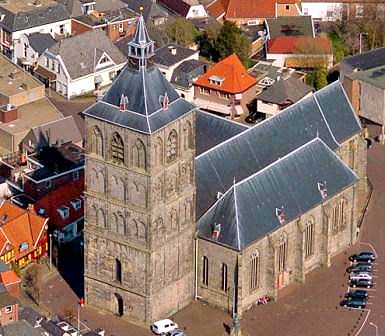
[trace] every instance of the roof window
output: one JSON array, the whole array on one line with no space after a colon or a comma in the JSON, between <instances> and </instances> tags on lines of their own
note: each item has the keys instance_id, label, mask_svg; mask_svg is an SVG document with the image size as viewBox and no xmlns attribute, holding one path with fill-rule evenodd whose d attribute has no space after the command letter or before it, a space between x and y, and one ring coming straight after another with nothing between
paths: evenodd
<instances>
[{"instance_id":1,"label":"roof window","mask_svg":"<svg viewBox=\"0 0 385 336\"><path fill-rule=\"evenodd\" d=\"M57 210L60 215L62 218L63 219L67 219L69 216L69 208L65 206L58 208Z\"/></svg>"},{"instance_id":2,"label":"roof window","mask_svg":"<svg viewBox=\"0 0 385 336\"><path fill-rule=\"evenodd\" d=\"M74 198L71 202L72 207L76 210L79 210L81 207L81 199L77 198L75 200Z\"/></svg>"},{"instance_id":3,"label":"roof window","mask_svg":"<svg viewBox=\"0 0 385 336\"><path fill-rule=\"evenodd\" d=\"M29 246L28 242L23 242L21 243L19 248L20 252L23 251L27 250Z\"/></svg>"},{"instance_id":4,"label":"roof window","mask_svg":"<svg viewBox=\"0 0 385 336\"><path fill-rule=\"evenodd\" d=\"M214 76L210 76L209 79L210 84L221 86L222 86L223 82L224 82L224 78L216 75L212 75Z\"/></svg>"}]
</instances>

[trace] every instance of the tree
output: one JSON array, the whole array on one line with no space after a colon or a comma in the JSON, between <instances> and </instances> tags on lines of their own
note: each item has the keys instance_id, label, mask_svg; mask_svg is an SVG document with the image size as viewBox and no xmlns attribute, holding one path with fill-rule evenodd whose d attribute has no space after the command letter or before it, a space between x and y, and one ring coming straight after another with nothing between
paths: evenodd
<instances>
[{"instance_id":1,"label":"tree","mask_svg":"<svg viewBox=\"0 0 385 336\"><path fill-rule=\"evenodd\" d=\"M75 317L75 313L73 307L69 306L63 309L64 318L67 322L72 323L74 321Z\"/></svg>"},{"instance_id":2,"label":"tree","mask_svg":"<svg viewBox=\"0 0 385 336\"><path fill-rule=\"evenodd\" d=\"M327 79L327 75L328 73L326 68L325 67L321 67L321 68L316 69L308 74L307 74L306 78L306 82L307 84L312 86L317 90L321 89L322 88L328 84Z\"/></svg>"},{"instance_id":3,"label":"tree","mask_svg":"<svg viewBox=\"0 0 385 336\"><path fill-rule=\"evenodd\" d=\"M25 283L27 288L27 292L30 297L34 299L34 300L38 305L40 302L40 296L42 288L43 265L33 264L27 269L24 280Z\"/></svg>"},{"instance_id":4,"label":"tree","mask_svg":"<svg viewBox=\"0 0 385 336\"><path fill-rule=\"evenodd\" d=\"M194 25L189 21L184 18L178 18L173 19L169 19L169 22L167 23L166 30L167 36L173 41L180 45L184 46L188 46L195 42L198 32Z\"/></svg>"}]
</instances>

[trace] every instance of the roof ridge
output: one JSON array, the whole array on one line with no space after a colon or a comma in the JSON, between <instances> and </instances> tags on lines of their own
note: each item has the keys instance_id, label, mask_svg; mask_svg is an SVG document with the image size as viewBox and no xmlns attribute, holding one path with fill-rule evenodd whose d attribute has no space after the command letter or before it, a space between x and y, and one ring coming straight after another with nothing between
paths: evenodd
<instances>
[{"instance_id":1,"label":"roof ridge","mask_svg":"<svg viewBox=\"0 0 385 336\"><path fill-rule=\"evenodd\" d=\"M233 186L234 192L234 201L235 213L235 217L237 236L237 244L238 250L241 250L240 233L239 222L238 209L236 192L236 188L237 184L235 182L235 176L234 178L234 182Z\"/></svg>"}]
</instances>

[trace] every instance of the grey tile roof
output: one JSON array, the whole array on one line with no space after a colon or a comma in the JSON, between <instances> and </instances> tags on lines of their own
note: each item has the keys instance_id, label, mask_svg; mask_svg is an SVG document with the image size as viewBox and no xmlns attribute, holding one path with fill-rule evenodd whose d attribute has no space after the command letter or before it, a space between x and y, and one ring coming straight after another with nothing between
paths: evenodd
<instances>
[{"instance_id":1,"label":"grey tile roof","mask_svg":"<svg viewBox=\"0 0 385 336\"><path fill-rule=\"evenodd\" d=\"M126 3L129 8L139 14L140 12L140 7L144 7L142 12L145 22L148 23L153 18L157 18L168 17L168 14L166 10L165 10L152 0L121 0Z\"/></svg>"},{"instance_id":2,"label":"grey tile roof","mask_svg":"<svg viewBox=\"0 0 385 336\"><path fill-rule=\"evenodd\" d=\"M198 110L197 114L196 127L196 154L199 155L203 153L213 147L248 129L249 127L243 124L221 117L214 115L214 114Z\"/></svg>"},{"instance_id":3,"label":"grey tile roof","mask_svg":"<svg viewBox=\"0 0 385 336\"><path fill-rule=\"evenodd\" d=\"M50 35L52 34L45 34L37 32L35 33L28 34L28 38L30 46L40 55L47 49L54 45L57 41Z\"/></svg>"},{"instance_id":4,"label":"grey tile roof","mask_svg":"<svg viewBox=\"0 0 385 336\"><path fill-rule=\"evenodd\" d=\"M385 64L378 67L373 68L363 71L358 71L348 75L349 78L356 80L360 80L360 81L368 83L378 88L384 89L385 91Z\"/></svg>"},{"instance_id":5,"label":"grey tile roof","mask_svg":"<svg viewBox=\"0 0 385 336\"><path fill-rule=\"evenodd\" d=\"M383 65L385 65L385 47L377 48L361 54L359 54L345 58L342 62L347 64L354 69L365 70Z\"/></svg>"},{"instance_id":6,"label":"grey tile roof","mask_svg":"<svg viewBox=\"0 0 385 336\"><path fill-rule=\"evenodd\" d=\"M100 60L95 56L100 54L100 50L106 52L116 64L123 64L126 60L125 55L113 44L104 31L100 30L92 30L59 41L49 49L49 52L55 55L60 55L68 71L71 78L74 79L94 73L96 64Z\"/></svg>"},{"instance_id":7,"label":"grey tile roof","mask_svg":"<svg viewBox=\"0 0 385 336\"><path fill-rule=\"evenodd\" d=\"M294 103L302 98L312 91L312 87L308 86L301 80L291 77L285 80L283 79L277 81L272 85L264 90L258 95L257 94L256 99L266 102L280 105L287 103Z\"/></svg>"},{"instance_id":8,"label":"grey tile roof","mask_svg":"<svg viewBox=\"0 0 385 336\"><path fill-rule=\"evenodd\" d=\"M163 127L169 123L190 112L195 109L195 106L181 98L172 86L164 77L156 66L151 66L137 70L130 67L126 66L119 75L105 95L102 100L96 103L84 111L83 114L144 133L149 134ZM120 111L119 107L122 94L128 98L127 111ZM167 94L169 101L169 105L167 110L163 110L160 101Z\"/></svg>"},{"instance_id":9,"label":"grey tile roof","mask_svg":"<svg viewBox=\"0 0 385 336\"><path fill-rule=\"evenodd\" d=\"M355 183L358 179L357 175L320 139L316 138L300 147L259 172L240 182L233 185L199 221L199 236L207 239L211 239L214 224L221 224L221 230L217 242L240 251L252 242L257 240L281 226L276 214L276 209L284 208L285 224L295 219L323 202L317 183L326 183L328 197L333 197Z\"/></svg>"},{"instance_id":10,"label":"grey tile roof","mask_svg":"<svg viewBox=\"0 0 385 336\"><path fill-rule=\"evenodd\" d=\"M13 323L3 326L0 327L0 331L2 336L40 336L43 334L39 330L34 328L25 321L21 320L20 320Z\"/></svg>"},{"instance_id":11,"label":"grey tile roof","mask_svg":"<svg viewBox=\"0 0 385 336\"><path fill-rule=\"evenodd\" d=\"M96 4L95 9L102 12L120 9L126 7L125 3L123 1L119 0L95 0ZM69 12L71 13L72 17L77 17L83 14L81 8L81 3L85 1L77 0L55 0L60 3L61 3L66 6Z\"/></svg>"},{"instance_id":12,"label":"grey tile roof","mask_svg":"<svg viewBox=\"0 0 385 336\"><path fill-rule=\"evenodd\" d=\"M70 18L70 15L65 6L61 4L55 4L48 6L41 7L37 7L31 10L15 13L10 12L4 8L0 6L0 13L5 15L4 19L0 23L0 27L2 27L9 32L13 32L44 25L65 20Z\"/></svg>"},{"instance_id":13,"label":"grey tile roof","mask_svg":"<svg viewBox=\"0 0 385 336\"><path fill-rule=\"evenodd\" d=\"M183 62L174 69L171 79L171 83L175 84L177 86L185 88L191 88L193 84L193 80L205 73L208 63L197 60L188 60Z\"/></svg>"},{"instance_id":14,"label":"grey tile roof","mask_svg":"<svg viewBox=\"0 0 385 336\"><path fill-rule=\"evenodd\" d=\"M275 18L270 18L266 19L266 25L271 39L280 36L309 36L314 37L314 31L313 22L311 16L285 16L281 17Z\"/></svg>"},{"instance_id":15,"label":"grey tile roof","mask_svg":"<svg viewBox=\"0 0 385 336\"><path fill-rule=\"evenodd\" d=\"M338 149L339 143L360 132L361 126L339 82L334 82L325 88L287 108L278 114L211 149L198 156L196 160L197 188L197 217L199 218L216 200L217 192L225 192L232 186L234 176L237 182L242 180L260 170L318 136L333 150Z\"/></svg>"},{"instance_id":16,"label":"grey tile roof","mask_svg":"<svg viewBox=\"0 0 385 336\"><path fill-rule=\"evenodd\" d=\"M111 10L103 11L103 17L97 17L91 14L87 15L88 14L76 16L74 19L81 22L93 27L103 25L114 22L124 20L132 19L136 17L136 14L131 10L127 8L120 8Z\"/></svg>"},{"instance_id":17,"label":"grey tile roof","mask_svg":"<svg viewBox=\"0 0 385 336\"><path fill-rule=\"evenodd\" d=\"M194 55L197 51L174 44L169 44L160 48L155 51L155 55L153 59L154 63L159 65L166 66L171 66L186 59L188 57ZM174 49L176 51L175 55L170 52Z\"/></svg>"}]
</instances>

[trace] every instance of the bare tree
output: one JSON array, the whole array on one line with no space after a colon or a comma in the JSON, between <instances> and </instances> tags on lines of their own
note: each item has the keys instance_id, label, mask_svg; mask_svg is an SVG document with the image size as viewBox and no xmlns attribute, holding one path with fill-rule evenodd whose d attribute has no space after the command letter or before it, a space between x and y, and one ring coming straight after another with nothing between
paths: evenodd
<instances>
[{"instance_id":1,"label":"bare tree","mask_svg":"<svg viewBox=\"0 0 385 336\"><path fill-rule=\"evenodd\" d=\"M42 280L43 272L42 265L36 264L32 264L27 271L24 278L24 281L27 288L27 293L38 305L40 302L40 296L42 288Z\"/></svg>"}]
</instances>

